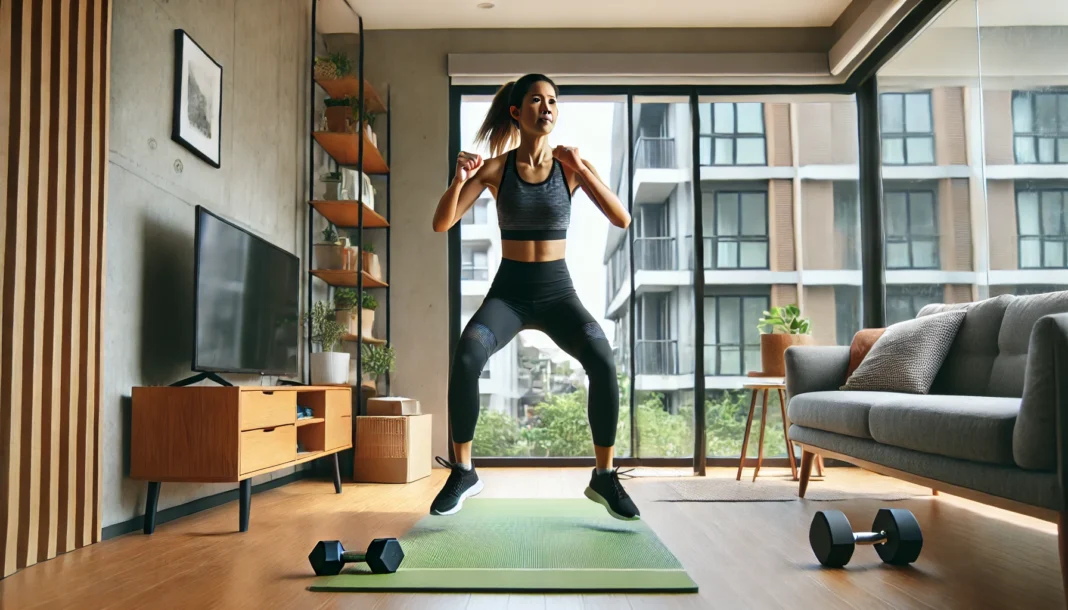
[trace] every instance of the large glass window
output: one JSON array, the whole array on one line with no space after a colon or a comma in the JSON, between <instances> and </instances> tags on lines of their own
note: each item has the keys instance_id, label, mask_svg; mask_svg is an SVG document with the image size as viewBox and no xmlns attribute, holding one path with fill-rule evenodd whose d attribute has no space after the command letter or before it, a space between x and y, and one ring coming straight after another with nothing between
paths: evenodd
<instances>
[{"instance_id":1,"label":"large glass window","mask_svg":"<svg viewBox=\"0 0 1068 610\"><path fill-rule=\"evenodd\" d=\"M768 196L766 191L715 191L704 194L712 200L711 213L704 221L706 229L706 261L710 261L705 268L720 269L767 269L769 262L768 215Z\"/></svg>"},{"instance_id":2,"label":"large glass window","mask_svg":"<svg viewBox=\"0 0 1068 610\"><path fill-rule=\"evenodd\" d=\"M463 246L461 253L461 280L468 280L485 281L489 279L488 246Z\"/></svg>"},{"instance_id":3,"label":"large glass window","mask_svg":"<svg viewBox=\"0 0 1068 610\"><path fill-rule=\"evenodd\" d=\"M706 375L744 375L751 371L759 371L761 367L758 322L763 312L770 306L768 296L719 295L705 297L705 365Z\"/></svg>"},{"instance_id":4,"label":"large glass window","mask_svg":"<svg viewBox=\"0 0 1068 610\"><path fill-rule=\"evenodd\" d=\"M720 102L700 105L701 138L700 143L701 166L722 165L766 165L766 146L764 112L763 104L750 102L744 103Z\"/></svg>"},{"instance_id":5,"label":"large glass window","mask_svg":"<svg viewBox=\"0 0 1068 610\"><path fill-rule=\"evenodd\" d=\"M1068 210L1068 188L1045 188L1025 187L1017 189L1016 196L1017 218L1019 232L1019 263L1021 268L1068 268Z\"/></svg>"},{"instance_id":6,"label":"large glass window","mask_svg":"<svg viewBox=\"0 0 1068 610\"><path fill-rule=\"evenodd\" d=\"M473 205L461 218L461 223L465 225L486 225L488 222L488 210L491 200L486 198L479 198Z\"/></svg>"},{"instance_id":7,"label":"large glass window","mask_svg":"<svg viewBox=\"0 0 1068 610\"><path fill-rule=\"evenodd\" d=\"M912 92L908 93L883 93L880 97L880 124L882 135L882 154L884 163L895 165L922 165L934 163L934 133L930 92Z\"/></svg>"},{"instance_id":8,"label":"large glass window","mask_svg":"<svg viewBox=\"0 0 1068 610\"><path fill-rule=\"evenodd\" d=\"M945 302L945 290L943 285L887 285L886 290L886 306L887 324L893 324L914 318L925 305Z\"/></svg>"},{"instance_id":9,"label":"large glass window","mask_svg":"<svg viewBox=\"0 0 1068 610\"><path fill-rule=\"evenodd\" d=\"M908 190L896 190L901 187L888 186L884 196L886 244L886 265L888 269L934 269L939 267L939 236L935 192L931 190L912 189Z\"/></svg>"},{"instance_id":10,"label":"large glass window","mask_svg":"<svg viewBox=\"0 0 1068 610\"><path fill-rule=\"evenodd\" d=\"M1022 164L1033 164L1068 163L1068 91L1014 91L1012 95L1012 121L1014 137L1014 149L1016 162Z\"/></svg>"}]
</instances>

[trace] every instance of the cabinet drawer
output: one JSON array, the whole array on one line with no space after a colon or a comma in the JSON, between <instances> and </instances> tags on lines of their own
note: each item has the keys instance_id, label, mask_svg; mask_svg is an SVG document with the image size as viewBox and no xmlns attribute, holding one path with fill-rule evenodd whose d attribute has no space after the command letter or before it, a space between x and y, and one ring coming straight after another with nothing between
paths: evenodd
<instances>
[{"instance_id":1,"label":"cabinet drawer","mask_svg":"<svg viewBox=\"0 0 1068 610\"><path fill-rule=\"evenodd\" d=\"M241 446L240 465L241 475L291 461L296 458L296 427L292 424L271 428L246 431L241 433Z\"/></svg>"},{"instance_id":2,"label":"cabinet drawer","mask_svg":"<svg viewBox=\"0 0 1068 610\"><path fill-rule=\"evenodd\" d=\"M244 431L295 423L296 417L296 392L290 391L247 391L241 393L240 406L240 429Z\"/></svg>"},{"instance_id":3,"label":"cabinet drawer","mask_svg":"<svg viewBox=\"0 0 1068 610\"><path fill-rule=\"evenodd\" d=\"M347 446L351 443L352 431L352 416L345 416L332 419L328 419L326 423L326 436L325 449L329 450Z\"/></svg>"}]
</instances>

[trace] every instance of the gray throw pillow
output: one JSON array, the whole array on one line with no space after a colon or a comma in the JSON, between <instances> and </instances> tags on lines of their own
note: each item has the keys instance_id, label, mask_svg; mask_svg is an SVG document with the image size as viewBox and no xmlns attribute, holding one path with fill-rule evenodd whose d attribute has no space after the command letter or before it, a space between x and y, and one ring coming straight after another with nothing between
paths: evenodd
<instances>
[{"instance_id":1,"label":"gray throw pillow","mask_svg":"<svg viewBox=\"0 0 1068 610\"><path fill-rule=\"evenodd\" d=\"M873 346L854 373L848 378L841 390L880 391L927 394L953 343L955 337L966 315L966 311L962 309L919 317L889 326Z\"/></svg>"}]
</instances>

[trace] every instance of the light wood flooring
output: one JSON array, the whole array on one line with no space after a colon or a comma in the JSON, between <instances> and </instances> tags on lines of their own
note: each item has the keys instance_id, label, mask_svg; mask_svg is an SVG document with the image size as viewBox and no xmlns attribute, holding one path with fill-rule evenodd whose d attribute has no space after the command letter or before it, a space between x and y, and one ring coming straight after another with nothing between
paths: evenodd
<instances>
[{"instance_id":1,"label":"light wood flooring","mask_svg":"<svg viewBox=\"0 0 1068 610\"><path fill-rule=\"evenodd\" d=\"M0 582L0 608L340 608L527 609L778 608L863 609L902 608L942 609L1064 608L1055 525L944 495L926 495L891 504L912 509L923 527L925 542L920 560L911 568L884 567L871 547L858 547L848 568L829 572L817 566L806 535L814 511L830 507L843 510L857 529L866 528L883 502L863 498L837 502L691 503L661 501L663 479L643 476L626 482L647 521L699 584L700 593L691 595L470 595L315 593L305 589L313 577L305 557L318 539L340 539L350 548L360 548L375 536L400 536L423 515L446 473L437 469L431 477L406 486L345 484L342 496L335 495L330 481L306 480L254 495L249 533L237 533L237 502L160 525L151 538L136 533L99 543L24 570ZM485 497L580 497L588 476L587 469L484 469ZM833 483L872 493L901 484L858 469L830 468L825 480L814 478L810 486ZM711 469L709 476L734 478L735 469ZM762 469L762 478L789 476L783 469Z\"/></svg>"}]
</instances>

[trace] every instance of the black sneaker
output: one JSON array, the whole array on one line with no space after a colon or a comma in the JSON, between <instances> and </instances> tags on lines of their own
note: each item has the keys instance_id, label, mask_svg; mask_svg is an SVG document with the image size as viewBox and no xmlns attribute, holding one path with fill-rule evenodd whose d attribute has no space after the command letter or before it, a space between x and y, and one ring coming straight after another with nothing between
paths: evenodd
<instances>
[{"instance_id":1,"label":"black sneaker","mask_svg":"<svg viewBox=\"0 0 1068 610\"><path fill-rule=\"evenodd\" d=\"M601 475L594 469L590 483L584 492L587 498L604 506L613 517L622 520L640 520L640 512L619 481L619 473L615 469Z\"/></svg>"},{"instance_id":2,"label":"black sneaker","mask_svg":"<svg viewBox=\"0 0 1068 610\"><path fill-rule=\"evenodd\" d=\"M469 470L465 470L458 465L449 462L440 457L435 457L436 461L443 466L452 470L445 484L432 503L430 513L436 515L450 515L458 512L462 507L465 498L476 495L482 491L484 486L478 477L473 467Z\"/></svg>"}]
</instances>

